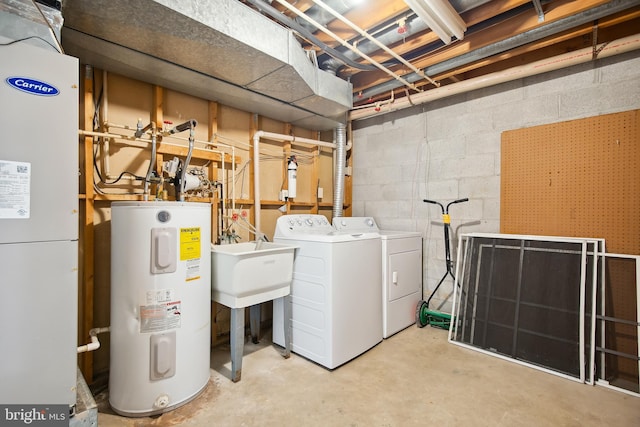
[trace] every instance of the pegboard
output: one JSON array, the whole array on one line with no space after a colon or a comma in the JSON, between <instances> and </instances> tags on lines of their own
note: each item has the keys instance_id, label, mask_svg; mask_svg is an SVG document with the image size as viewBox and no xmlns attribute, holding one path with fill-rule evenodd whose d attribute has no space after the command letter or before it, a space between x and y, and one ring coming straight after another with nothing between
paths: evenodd
<instances>
[{"instance_id":1,"label":"pegboard","mask_svg":"<svg viewBox=\"0 0 640 427\"><path fill-rule=\"evenodd\" d=\"M501 233L605 238L607 253L640 254L640 109L631 111L503 132L501 151ZM623 280L615 279L626 275L610 273L607 278L609 315L625 318L635 318L636 308L635 286L630 286ZM621 351L637 353L637 333L629 343L617 339L629 335L621 326L607 332L607 339L617 341ZM637 363L620 359L619 374L629 373L637 378Z\"/></svg>"},{"instance_id":2,"label":"pegboard","mask_svg":"<svg viewBox=\"0 0 640 427\"><path fill-rule=\"evenodd\" d=\"M606 238L607 251L617 253L640 254L640 109L627 112L503 132L502 136L501 169L501 232L506 233Z\"/></svg>"}]
</instances>

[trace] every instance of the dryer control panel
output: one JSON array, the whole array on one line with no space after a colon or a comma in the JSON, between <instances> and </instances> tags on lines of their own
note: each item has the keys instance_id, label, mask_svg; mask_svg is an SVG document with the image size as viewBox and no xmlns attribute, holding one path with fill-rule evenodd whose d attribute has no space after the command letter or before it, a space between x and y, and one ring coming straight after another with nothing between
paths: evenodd
<instances>
[{"instance_id":1,"label":"dryer control panel","mask_svg":"<svg viewBox=\"0 0 640 427\"><path fill-rule=\"evenodd\" d=\"M333 225L336 229L340 231L361 232L365 231L372 232L378 232L379 229L375 221L372 217L334 217L333 220Z\"/></svg>"}]
</instances>

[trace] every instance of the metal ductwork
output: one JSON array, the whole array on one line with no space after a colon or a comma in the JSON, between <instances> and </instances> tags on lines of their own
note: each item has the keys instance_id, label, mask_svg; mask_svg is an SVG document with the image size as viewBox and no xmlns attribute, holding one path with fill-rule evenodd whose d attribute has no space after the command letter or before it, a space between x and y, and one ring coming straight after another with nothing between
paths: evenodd
<instances>
[{"instance_id":1,"label":"metal ductwork","mask_svg":"<svg viewBox=\"0 0 640 427\"><path fill-rule=\"evenodd\" d=\"M329 12L317 5L313 5L306 10L305 11L305 15L317 22L322 24L326 24L332 21L335 18ZM325 3L331 6L335 10L342 14L346 13L358 3L358 1L350 0L326 0ZM303 27L312 32L317 30L306 20L299 18L294 19Z\"/></svg>"},{"instance_id":2,"label":"metal ductwork","mask_svg":"<svg viewBox=\"0 0 640 427\"><path fill-rule=\"evenodd\" d=\"M63 17L59 10L42 4L38 6L30 0L13 0L11 1L0 2L0 37L5 37L10 40L20 40L24 43L47 49L50 47L53 50L60 51L61 49L58 42L63 21Z\"/></svg>"},{"instance_id":3,"label":"metal ductwork","mask_svg":"<svg viewBox=\"0 0 640 427\"><path fill-rule=\"evenodd\" d=\"M340 123L334 131L336 148L335 153L335 158L334 195L332 216L335 218L344 216L343 212L344 200L344 180L346 161L346 125Z\"/></svg>"},{"instance_id":4,"label":"metal ductwork","mask_svg":"<svg viewBox=\"0 0 640 427\"><path fill-rule=\"evenodd\" d=\"M169 0L64 0L63 8L64 25L62 29L62 43L67 53L80 58L81 62L98 68L202 98L219 101L228 106L313 130L325 130L335 128L343 119L352 106L352 84L317 68L290 31L236 0L207 0L178 2Z\"/></svg>"}]
</instances>

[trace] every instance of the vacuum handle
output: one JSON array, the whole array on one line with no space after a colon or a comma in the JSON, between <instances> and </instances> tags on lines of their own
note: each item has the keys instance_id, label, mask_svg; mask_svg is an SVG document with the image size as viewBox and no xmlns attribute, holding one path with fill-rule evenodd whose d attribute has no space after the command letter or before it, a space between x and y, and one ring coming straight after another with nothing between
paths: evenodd
<instances>
[{"instance_id":1,"label":"vacuum handle","mask_svg":"<svg viewBox=\"0 0 640 427\"><path fill-rule=\"evenodd\" d=\"M447 205L445 212L446 213L448 213L448 210L451 205L454 204L465 202L466 202L470 199L466 198L461 198L463 199L458 199L453 201L448 204Z\"/></svg>"},{"instance_id":2,"label":"vacuum handle","mask_svg":"<svg viewBox=\"0 0 640 427\"><path fill-rule=\"evenodd\" d=\"M448 213L449 206L453 204L459 203L466 202L470 199L467 198L462 198L453 201L447 204L446 208L440 203L436 201L428 199L423 199L424 202L437 205L440 206L443 215ZM445 222L449 221L447 219Z\"/></svg>"},{"instance_id":3,"label":"vacuum handle","mask_svg":"<svg viewBox=\"0 0 640 427\"><path fill-rule=\"evenodd\" d=\"M461 198L463 199L458 199L453 201L449 203L449 205L457 203L467 202L470 199L466 198Z\"/></svg>"},{"instance_id":4,"label":"vacuum handle","mask_svg":"<svg viewBox=\"0 0 640 427\"><path fill-rule=\"evenodd\" d=\"M423 199L423 201L427 203L439 205L442 211L443 214L445 211L445 210L444 206L440 203L439 202L427 199Z\"/></svg>"}]
</instances>

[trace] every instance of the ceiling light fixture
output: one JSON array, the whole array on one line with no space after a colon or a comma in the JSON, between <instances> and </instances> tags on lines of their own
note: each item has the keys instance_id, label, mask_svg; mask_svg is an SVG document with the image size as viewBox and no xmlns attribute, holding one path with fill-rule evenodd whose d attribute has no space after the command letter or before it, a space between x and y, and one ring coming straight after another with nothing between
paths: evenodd
<instances>
[{"instance_id":1,"label":"ceiling light fixture","mask_svg":"<svg viewBox=\"0 0 640 427\"><path fill-rule=\"evenodd\" d=\"M445 44L450 44L454 35L459 40L464 39L464 33L467 29L466 24L447 0L404 0L407 5L428 25L430 29L436 33Z\"/></svg>"}]
</instances>

